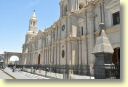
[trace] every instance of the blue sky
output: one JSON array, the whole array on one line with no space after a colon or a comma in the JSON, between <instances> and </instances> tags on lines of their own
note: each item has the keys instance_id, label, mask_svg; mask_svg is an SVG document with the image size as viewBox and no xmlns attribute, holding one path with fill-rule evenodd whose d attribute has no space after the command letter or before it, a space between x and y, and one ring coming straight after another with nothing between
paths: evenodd
<instances>
[{"instance_id":1,"label":"blue sky","mask_svg":"<svg viewBox=\"0 0 128 87\"><path fill-rule=\"evenodd\" d=\"M25 40L25 36L28 30L29 26L29 20L32 15L34 9L36 10L36 14L38 18L38 25L40 30L41 30L45 27L49 27L50 26L56 21L59 19L60 12L59 3L60 0L0 0L0 53L5 52L3 51L20 52L22 51L22 44L23 44Z\"/></svg>"}]
</instances>

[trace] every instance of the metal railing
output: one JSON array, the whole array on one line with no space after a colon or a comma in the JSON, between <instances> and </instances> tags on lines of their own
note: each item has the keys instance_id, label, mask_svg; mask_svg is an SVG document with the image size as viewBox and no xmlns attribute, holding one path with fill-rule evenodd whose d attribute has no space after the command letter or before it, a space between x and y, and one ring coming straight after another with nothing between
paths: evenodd
<instances>
[{"instance_id":1,"label":"metal railing","mask_svg":"<svg viewBox=\"0 0 128 87\"><path fill-rule=\"evenodd\" d=\"M101 77L104 73L104 77L105 75L104 79L120 79L120 65L109 65L99 66L94 66L91 70L90 66L86 65L17 65L16 66L16 68L20 68L22 71L24 68L27 69L42 70L48 72L57 73L65 75L66 73L67 77L68 80L69 76L69 73L73 73L74 75L87 76L95 76L93 77L97 76ZM95 72L97 69L97 68L95 67L101 67L99 68L98 69L101 70L105 69L104 70L104 72L95 73ZM13 68L13 66L15 66L15 65L7 65L9 66L7 67ZM92 74L93 73L95 74Z\"/></svg>"},{"instance_id":2,"label":"metal railing","mask_svg":"<svg viewBox=\"0 0 128 87\"><path fill-rule=\"evenodd\" d=\"M98 73L94 73L94 76L98 78L111 79L120 79L120 65L118 64L116 65L106 65L102 66L104 65L99 65L94 67L95 72L99 72ZM96 68L97 67L99 68ZM103 77L102 78L102 76L103 76Z\"/></svg>"}]
</instances>

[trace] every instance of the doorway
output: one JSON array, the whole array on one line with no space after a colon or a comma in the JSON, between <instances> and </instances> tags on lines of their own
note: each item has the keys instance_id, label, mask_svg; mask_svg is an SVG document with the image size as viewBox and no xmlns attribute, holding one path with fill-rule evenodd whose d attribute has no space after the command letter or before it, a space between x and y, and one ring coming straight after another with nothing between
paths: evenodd
<instances>
[{"instance_id":1,"label":"doorway","mask_svg":"<svg viewBox=\"0 0 128 87\"><path fill-rule=\"evenodd\" d=\"M115 48L114 51L112 58L113 65L114 64L120 64L120 48Z\"/></svg>"},{"instance_id":2,"label":"doorway","mask_svg":"<svg viewBox=\"0 0 128 87\"><path fill-rule=\"evenodd\" d=\"M38 65L40 65L40 53L38 56Z\"/></svg>"}]
</instances>

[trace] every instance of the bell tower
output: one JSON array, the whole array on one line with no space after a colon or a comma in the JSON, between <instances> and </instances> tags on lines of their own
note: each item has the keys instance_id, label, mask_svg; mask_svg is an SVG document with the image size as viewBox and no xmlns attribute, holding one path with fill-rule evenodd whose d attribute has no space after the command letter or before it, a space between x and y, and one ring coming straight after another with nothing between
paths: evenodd
<instances>
[{"instance_id":1,"label":"bell tower","mask_svg":"<svg viewBox=\"0 0 128 87\"><path fill-rule=\"evenodd\" d=\"M37 21L38 23L37 17L34 9L32 17L30 18L29 27L29 31L34 32L32 33L37 33L38 32L38 28L37 25L38 27Z\"/></svg>"},{"instance_id":2,"label":"bell tower","mask_svg":"<svg viewBox=\"0 0 128 87\"><path fill-rule=\"evenodd\" d=\"M26 35L26 41L24 42L28 43L36 34L37 36L38 31L38 27L37 23L38 23L37 17L34 9L33 14L30 19L29 24L29 30L27 34Z\"/></svg>"}]
</instances>

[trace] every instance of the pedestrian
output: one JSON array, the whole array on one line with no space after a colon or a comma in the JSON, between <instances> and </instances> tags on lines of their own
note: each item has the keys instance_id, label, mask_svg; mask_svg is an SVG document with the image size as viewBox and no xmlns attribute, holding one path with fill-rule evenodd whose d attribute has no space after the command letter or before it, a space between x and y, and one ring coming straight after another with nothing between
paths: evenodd
<instances>
[{"instance_id":1,"label":"pedestrian","mask_svg":"<svg viewBox=\"0 0 128 87\"><path fill-rule=\"evenodd\" d=\"M13 66L13 72L15 72L16 66Z\"/></svg>"}]
</instances>

